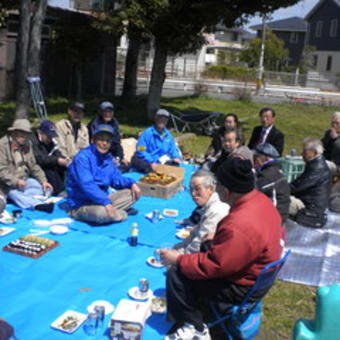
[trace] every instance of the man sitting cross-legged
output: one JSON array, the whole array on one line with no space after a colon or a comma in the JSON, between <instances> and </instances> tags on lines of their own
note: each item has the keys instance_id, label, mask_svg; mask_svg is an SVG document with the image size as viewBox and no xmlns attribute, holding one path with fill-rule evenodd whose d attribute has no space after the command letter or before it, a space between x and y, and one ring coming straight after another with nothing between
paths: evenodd
<instances>
[{"instance_id":1,"label":"man sitting cross-legged","mask_svg":"<svg viewBox=\"0 0 340 340\"><path fill-rule=\"evenodd\" d=\"M211 299L220 298L229 310L233 304L240 303L255 282L257 276L266 265L279 259L283 250L280 244L281 228L281 219L278 212L268 197L254 189L254 176L250 161L237 158L232 158L224 162L217 171L217 177L218 181L217 190L222 201L228 202L231 208L229 213L218 225L209 250L204 253L185 254L179 255L176 250L168 249L162 249L160 253L163 264L172 265L167 274L167 281L166 286L168 319L176 324L164 339L169 340L210 339L207 327L203 322L202 312L198 303L199 297ZM262 291L251 298L251 301L259 300L265 295L266 291Z\"/></svg>"},{"instance_id":2,"label":"man sitting cross-legged","mask_svg":"<svg viewBox=\"0 0 340 340\"><path fill-rule=\"evenodd\" d=\"M128 214L134 214L138 212L130 206L141 196L141 190L133 179L123 177L113 161L112 154L109 152L112 140L113 130L111 126L103 124L98 126L93 136L94 143L82 150L78 153L69 167L67 177L67 183L68 203L71 209L70 215L76 219L96 224L106 224L114 222L118 222L126 219ZM118 190L109 195L109 186Z\"/></svg>"}]
</instances>

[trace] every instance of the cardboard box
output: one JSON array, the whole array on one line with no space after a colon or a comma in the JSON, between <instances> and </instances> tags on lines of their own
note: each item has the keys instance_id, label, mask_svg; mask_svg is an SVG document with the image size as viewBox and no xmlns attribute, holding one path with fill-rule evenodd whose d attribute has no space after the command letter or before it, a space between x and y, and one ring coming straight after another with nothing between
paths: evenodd
<instances>
[{"instance_id":1,"label":"cardboard box","mask_svg":"<svg viewBox=\"0 0 340 340\"><path fill-rule=\"evenodd\" d=\"M117 306L116 310L113 314L111 319L109 329L110 339L138 340L142 340L142 334L146 319L151 315L150 304L146 302L140 302L124 299L122 299Z\"/></svg>"},{"instance_id":2,"label":"cardboard box","mask_svg":"<svg viewBox=\"0 0 340 340\"><path fill-rule=\"evenodd\" d=\"M177 179L177 180L167 185L153 184L146 183L139 181L138 184L142 191L142 195L160 198L168 199L176 193L181 190L184 177L185 169L180 167L164 165L159 164L157 167L157 172L163 173L169 175L174 175Z\"/></svg>"}]
</instances>

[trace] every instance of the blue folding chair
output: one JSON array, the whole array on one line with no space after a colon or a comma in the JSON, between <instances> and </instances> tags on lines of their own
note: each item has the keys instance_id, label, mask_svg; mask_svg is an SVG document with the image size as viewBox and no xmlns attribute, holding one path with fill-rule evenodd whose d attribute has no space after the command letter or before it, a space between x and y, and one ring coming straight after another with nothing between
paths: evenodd
<instances>
[{"instance_id":1,"label":"blue folding chair","mask_svg":"<svg viewBox=\"0 0 340 340\"><path fill-rule=\"evenodd\" d=\"M216 320L208 324L208 327L211 328L219 324L222 328L226 335L226 338L230 340L237 339L253 339L258 333L261 321L261 301L253 303L249 302L250 297L255 293L259 291L268 291L273 284L278 274L285 262L291 251L289 249L281 259L266 266L260 273L257 278L255 283L249 291L241 303L241 304L232 306L232 312L222 317L212 301L209 303L212 311L216 318Z\"/></svg>"}]
</instances>

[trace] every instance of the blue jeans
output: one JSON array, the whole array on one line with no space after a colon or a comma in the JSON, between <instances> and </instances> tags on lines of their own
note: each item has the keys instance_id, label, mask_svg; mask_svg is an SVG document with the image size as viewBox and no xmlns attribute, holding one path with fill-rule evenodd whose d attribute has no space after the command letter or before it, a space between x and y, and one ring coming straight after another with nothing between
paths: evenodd
<instances>
[{"instance_id":1,"label":"blue jeans","mask_svg":"<svg viewBox=\"0 0 340 340\"><path fill-rule=\"evenodd\" d=\"M33 197L36 195L44 195L43 191L42 186L37 180L32 178L28 178L26 181L26 185L24 189L25 190L14 189L10 190L8 194L8 198L9 198L17 205L21 208L24 209L32 209L37 205L42 203L41 201Z\"/></svg>"}]
</instances>

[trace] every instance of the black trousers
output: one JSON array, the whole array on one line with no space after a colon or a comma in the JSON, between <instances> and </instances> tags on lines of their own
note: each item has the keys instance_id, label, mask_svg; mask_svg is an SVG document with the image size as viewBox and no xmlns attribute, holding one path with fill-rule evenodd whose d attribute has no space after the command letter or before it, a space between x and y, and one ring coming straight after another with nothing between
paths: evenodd
<instances>
[{"instance_id":1,"label":"black trousers","mask_svg":"<svg viewBox=\"0 0 340 340\"><path fill-rule=\"evenodd\" d=\"M148 173L153 172L150 163L136 156L136 154L132 157L131 162L131 167L137 170L137 172ZM167 165L175 166L179 166L179 164L171 160L164 163Z\"/></svg>"},{"instance_id":2,"label":"black trousers","mask_svg":"<svg viewBox=\"0 0 340 340\"><path fill-rule=\"evenodd\" d=\"M174 323L187 322L193 325L198 329L201 329L203 325L203 318L198 299L203 298L217 302L218 308L225 315L231 312L233 305L238 304L242 302L251 286L242 286L230 283L225 279L197 280L190 280L183 274L177 266L172 266L167 273L166 289L167 299L167 317L169 321ZM256 293L250 300L250 302L255 302L261 299L268 290Z\"/></svg>"},{"instance_id":3,"label":"black trousers","mask_svg":"<svg viewBox=\"0 0 340 340\"><path fill-rule=\"evenodd\" d=\"M53 189L54 189L52 194L55 196L57 195L65 189L65 179L66 167L57 166L54 168L43 169L45 173L46 177L48 181L53 187Z\"/></svg>"}]
</instances>

